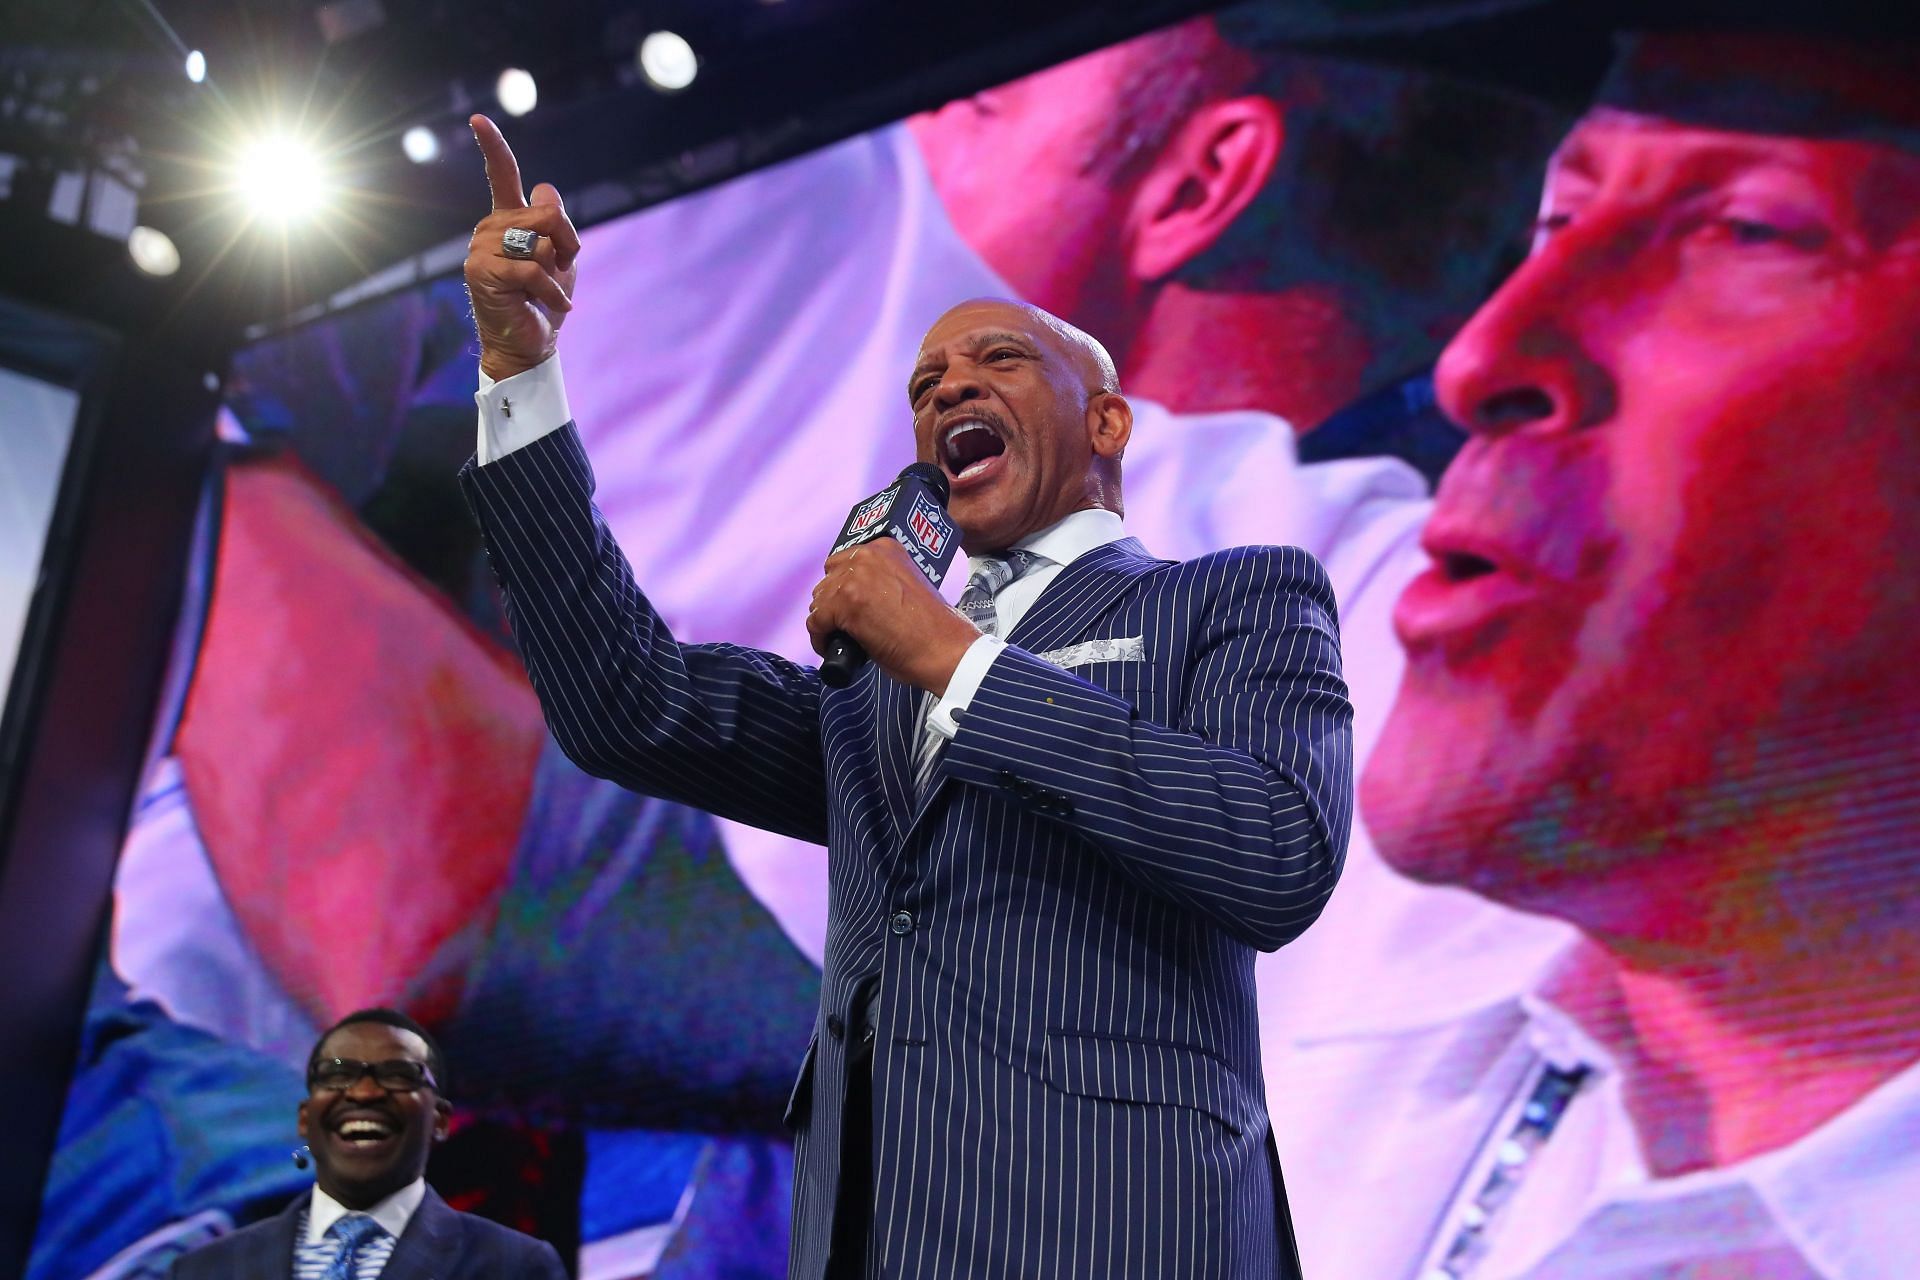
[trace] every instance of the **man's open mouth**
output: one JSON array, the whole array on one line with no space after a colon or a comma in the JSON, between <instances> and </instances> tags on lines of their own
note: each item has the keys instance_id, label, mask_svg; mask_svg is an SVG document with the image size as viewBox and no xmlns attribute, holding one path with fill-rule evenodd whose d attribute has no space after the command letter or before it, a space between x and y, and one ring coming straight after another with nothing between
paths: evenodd
<instances>
[{"instance_id":1,"label":"man's open mouth","mask_svg":"<svg viewBox=\"0 0 1920 1280\"><path fill-rule=\"evenodd\" d=\"M1449 582L1464 582L1489 575L1499 571L1499 567L1489 558L1472 552L1445 550L1434 553L1434 562L1440 573Z\"/></svg>"},{"instance_id":2,"label":"man's open mouth","mask_svg":"<svg viewBox=\"0 0 1920 1280\"><path fill-rule=\"evenodd\" d=\"M351 1117L334 1125L334 1132L341 1142L354 1149L372 1149L394 1138L398 1132L398 1126L387 1120L373 1117Z\"/></svg>"},{"instance_id":3,"label":"man's open mouth","mask_svg":"<svg viewBox=\"0 0 1920 1280\"><path fill-rule=\"evenodd\" d=\"M963 417L943 427L939 433L938 450L941 463L955 480L963 480L982 472L1007 449L1005 441L996 425L976 417Z\"/></svg>"}]
</instances>

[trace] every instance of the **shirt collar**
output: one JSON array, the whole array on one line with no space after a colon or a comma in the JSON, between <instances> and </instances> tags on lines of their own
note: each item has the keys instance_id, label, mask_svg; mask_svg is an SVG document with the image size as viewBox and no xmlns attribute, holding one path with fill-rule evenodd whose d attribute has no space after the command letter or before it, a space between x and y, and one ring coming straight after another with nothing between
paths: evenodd
<instances>
[{"instance_id":1,"label":"shirt collar","mask_svg":"<svg viewBox=\"0 0 1920 1280\"><path fill-rule=\"evenodd\" d=\"M1730 1164L1667 1177L1650 1176L1638 1155L1624 1178L1592 1206L1579 1229L1608 1222L1610 1214L1629 1225L1627 1245L1671 1208L1677 1221L1694 1222L1713 1215L1728 1235L1736 1229L1740 1202L1765 1206L1742 1230L1756 1242L1765 1238L1769 1223L1823 1280L1879 1280L1889 1258L1911 1256L1919 1235L1912 1225L1911 1205L1920 1200L1920 1162L1899 1135L1920 1132L1920 1063L1888 1079L1836 1116L1786 1146ZM1562 1009L1541 996L1523 997L1527 1036L1546 1059L1580 1059L1604 1073L1617 1070L1602 1048ZM1685 1240L1674 1237L1670 1260L1683 1260ZM1684 1203L1713 1207L1710 1215L1700 1207L1679 1210Z\"/></svg>"},{"instance_id":2,"label":"shirt collar","mask_svg":"<svg viewBox=\"0 0 1920 1280\"><path fill-rule=\"evenodd\" d=\"M425 1197L426 1189L424 1178L420 1178L386 1197L365 1211L396 1240L403 1234ZM315 1183L307 1219L305 1243L310 1246L319 1243L333 1224L352 1211L341 1205Z\"/></svg>"},{"instance_id":3,"label":"shirt collar","mask_svg":"<svg viewBox=\"0 0 1920 1280\"><path fill-rule=\"evenodd\" d=\"M1825 1280L1873 1280L1885 1274L1885 1259L1911 1255L1917 1239L1909 1207L1920 1198L1920 1161L1897 1135L1920 1132L1920 1063L1889 1079L1805 1136L1783 1147L1731 1164L1670 1177L1652 1177L1637 1152L1617 1171L1622 1180L1596 1202L1584 1221L1597 1222L1610 1206L1643 1205L1643 1212L1691 1198L1732 1200L1749 1193L1763 1203L1780 1230ZM1473 1041L1523 1036L1532 1052L1557 1067L1587 1066L1603 1080L1619 1071L1610 1053L1583 1027L1583 1020L1616 1015L1605 983L1598 983L1589 943L1570 947L1530 993L1493 1000L1453 1019L1400 1018L1301 1040L1302 1046L1350 1040L1438 1034Z\"/></svg>"},{"instance_id":4,"label":"shirt collar","mask_svg":"<svg viewBox=\"0 0 1920 1280\"><path fill-rule=\"evenodd\" d=\"M1889 1259L1912 1256L1919 1236L1913 1225L1912 1205L1920 1201L1920 1164L1909 1136L1920 1131L1920 1067L1919 1063L1880 1085L1836 1116L1792 1144L1730 1168L1729 1173L1743 1171L1801 1251L1831 1280L1864 1280L1885 1275Z\"/></svg>"},{"instance_id":5,"label":"shirt collar","mask_svg":"<svg viewBox=\"0 0 1920 1280\"><path fill-rule=\"evenodd\" d=\"M1064 567L1088 552L1126 537L1121 515L1104 509L1092 508L1074 512L1052 525L1017 542L1015 548L1032 552Z\"/></svg>"}]
</instances>

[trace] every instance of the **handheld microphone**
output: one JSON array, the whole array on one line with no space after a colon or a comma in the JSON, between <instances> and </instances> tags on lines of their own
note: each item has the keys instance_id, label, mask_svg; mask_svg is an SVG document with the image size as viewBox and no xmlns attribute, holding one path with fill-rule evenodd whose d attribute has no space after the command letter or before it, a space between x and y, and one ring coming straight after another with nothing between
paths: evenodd
<instances>
[{"instance_id":1,"label":"handheld microphone","mask_svg":"<svg viewBox=\"0 0 1920 1280\"><path fill-rule=\"evenodd\" d=\"M957 531L944 507L951 490L946 475L932 463L914 463L903 469L893 484L854 506L832 549L834 553L884 537L893 537L905 547L916 566L936 589L940 586L957 550ZM842 631L831 633L821 671L822 680L831 688L845 688L869 658L857 641Z\"/></svg>"}]
</instances>

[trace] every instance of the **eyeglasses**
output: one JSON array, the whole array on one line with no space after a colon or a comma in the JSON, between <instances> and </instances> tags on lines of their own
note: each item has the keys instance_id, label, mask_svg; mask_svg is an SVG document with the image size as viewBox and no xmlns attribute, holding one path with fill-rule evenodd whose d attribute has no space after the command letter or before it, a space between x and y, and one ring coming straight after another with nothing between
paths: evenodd
<instances>
[{"instance_id":1,"label":"eyeglasses","mask_svg":"<svg viewBox=\"0 0 1920 1280\"><path fill-rule=\"evenodd\" d=\"M362 1078L370 1075L378 1086L389 1092L412 1092L424 1087L438 1087L431 1072L423 1063L402 1059L395 1059L374 1063L345 1058L315 1059L308 1069L308 1089L344 1092L350 1089Z\"/></svg>"}]
</instances>

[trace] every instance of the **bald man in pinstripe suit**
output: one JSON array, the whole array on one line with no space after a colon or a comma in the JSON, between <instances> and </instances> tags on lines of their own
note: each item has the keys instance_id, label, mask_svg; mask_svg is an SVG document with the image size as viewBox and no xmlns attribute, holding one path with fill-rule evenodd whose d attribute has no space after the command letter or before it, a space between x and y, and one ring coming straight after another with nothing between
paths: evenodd
<instances>
[{"instance_id":1,"label":"bald man in pinstripe suit","mask_svg":"<svg viewBox=\"0 0 1920 1280\"><path fill-rule=\"evenodd\" d=\"M1182 564L1156 560L1121 528L1120 462L1133 421L1104 350L1078 330L1028 305L984 299L956 306L930 330L908 384L918 458L943 466L974 575L959 611L947 606L888 539L830 557L807 619L816 647L845 630L874 660L846 689L826 689L815 669L737 646L677 643L639 589L592 503L592 474L566 410L555 351L579 245L551 186L525 204L514 159L490 123L476 117L496 210L477 227L466 268L482 350L480 450L463 477L508 599L508 613L556 739L582 767L630 787L829 846L831 907L821 1008L787 1114L796 1139L793 1277L1273 1277L1299 1274L1263 1094L1253 980L1253 952L1282 946L1316 918L1338 878L1352 813L1351 723L1332 590L1314 558L1295 548L1241 548ZM502 251L509 227L538 232L531 259Z\"/></svg>"}]
</instances>

